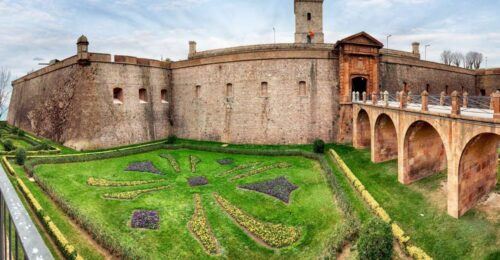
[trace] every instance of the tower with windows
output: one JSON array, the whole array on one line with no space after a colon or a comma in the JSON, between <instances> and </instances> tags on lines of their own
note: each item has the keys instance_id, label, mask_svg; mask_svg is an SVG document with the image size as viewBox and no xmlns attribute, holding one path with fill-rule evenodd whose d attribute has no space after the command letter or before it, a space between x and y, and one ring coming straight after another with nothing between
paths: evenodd
<instances>
[{"instance_id":1,"label":"tower with windows","mask_svg":"<svg viewBox=\"0 0 500 260\"><path fill-rule=\"evenodd\" d=\"M295 43L324 43L323 24L323 0L294 0L294 8L296 23Z\"/></svg>"}]
</instances>

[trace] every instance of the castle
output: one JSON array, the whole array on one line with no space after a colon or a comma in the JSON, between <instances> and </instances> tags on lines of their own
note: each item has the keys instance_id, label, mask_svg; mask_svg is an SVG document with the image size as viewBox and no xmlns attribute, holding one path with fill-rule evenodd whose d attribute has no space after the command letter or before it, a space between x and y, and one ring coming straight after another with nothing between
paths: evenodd
<instances>
[{"instance_id":1,"label":"castle","mask_svg":"<svg viewBox=\"0 0 500 260\"><path fill-rule=\"evenodd\" d=\"M323 24L323 0L295 0L296 33L295 43L256 45L204 51L198 51L195 42L189 42L188 59L174 62L89 52L89 42L85 36L79 37L75 55L29 74L13 82L13 91L8 114L8 123L76 149L96 149L156 140L173 134L184 138L235 143L276 144L294 144L309 143L318 138L331 142L352 142L352 113L351 92L356 91L369 93L383 91L395 92L402 89L416 93L426 90L432 94L449 93L455 90L476 95L489 95L500 84L500 69L471 70L420 60L419 43L412 43L411 52L384 49L382 43L365 32L358 33L332 44L324 43Z\"/></svg>"}]
</instances>

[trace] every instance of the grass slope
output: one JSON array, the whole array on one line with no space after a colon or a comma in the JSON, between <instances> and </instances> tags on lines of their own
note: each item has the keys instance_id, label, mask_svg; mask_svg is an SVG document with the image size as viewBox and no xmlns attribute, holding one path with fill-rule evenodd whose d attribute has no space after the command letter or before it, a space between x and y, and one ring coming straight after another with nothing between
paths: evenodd
<instances>
[{"instance_id":1,"label":"grass slope","mask_svg":"<svg viewBox=\"0 0 500 260\"><path fill-rule=\"evenodd\" d=\"M221 257L232 258L312 258L321 254L326 240L341 221L341 214L333 201L332 194L317 162L300 157L269 157L214 153L197 151L179 150L173 151L160 150L152 152L106 160L79 163L37 166L36 173L43 181L51 185L58 194L105 232L114 236L122 246L130 248L145 258L209 258L188 230L187 225L194 211L193 194L200 194L210 224L222 247ZM211 194L217 192L232 203L261 221L283 224L302 228L302 239L295 245L278 251L269 249L258 244L236 225L217 205ZM133 201L104 200L101 196L105 193L131 190L131 187L121 187L107 188L86 186L86 182L89 177L94 177L118 180L148 180L164 178L173 188L144 195ZM280 176L286 176L289 181L300 187L292 193L290 205L265 195L236 188L241 184L273 179ZM293 166L286 169L275 169L233 182L229 181L229 176L219 177L218 174L238 164L260 161L267 163L286 162ZM131 229L128 225L132 212L137 209L158 210L161 218L160 229L151 231ZM144 173L123 171L130 162L151 160L156 167L167 175L161 176ZM182 173L175 173L166 159L158 155L170 152L180 163ZM205 176L209 182L207 186L190 187L187 182L188 177ZM201 159L195 174L190 171L189 155L195 155ZM221 166L215 160L229 157L235 160L233 165ZM93 258L89 251L79 251L85 258ZM140 187L155 187L153 184Z\"/></svg>"},{"instance_id":2,"label":"grass slope","mask_svg":"<svg viewBox=\"0 0 500 260\"><path fill-rule=\"evenodd\" d=\"M500 249L500 223L493 223L487 220L481 212L473 209L464 216L457 220L446 214L446 197L436 197L435 195L440 186L441 181L446 179L446 174L438 174L422 180L408 186L399 183L397 179L397 161L375 164L371 163L369 150L357 150L352 147L337 145L335 149L368 190L396 222L398 222L411 237L413 241L436 259L483 259L489 256L494 258L493 254Z\"/></svg>"}]
</instances>

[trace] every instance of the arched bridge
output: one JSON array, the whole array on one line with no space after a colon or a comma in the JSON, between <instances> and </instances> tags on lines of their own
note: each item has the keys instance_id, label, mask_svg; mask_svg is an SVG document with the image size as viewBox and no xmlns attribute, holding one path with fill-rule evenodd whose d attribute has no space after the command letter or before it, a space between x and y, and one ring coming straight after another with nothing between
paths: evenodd
<instances>
[{"instance_id":1,"label":"arched bridge","mask_svg":"<svg viewBox=\"0 0 500 260\"><path fill-rule=\"evenodd\" d=\"M462 96L455 92L450 96L429 96L425 91L420 95L413 96L402 91L393 96L388 93L367 95L353 92L353 143L356 148L371 148L371 160L376 163L394 159L398 159L398 181L406 185L447 169L447 206L448 214L456 218L461 216L474 206L484 196L494 189L497 183L498 149L500 137L500 92L495 93L490 97L469 97L465 92Z\"/></svg>"}]
</instances>

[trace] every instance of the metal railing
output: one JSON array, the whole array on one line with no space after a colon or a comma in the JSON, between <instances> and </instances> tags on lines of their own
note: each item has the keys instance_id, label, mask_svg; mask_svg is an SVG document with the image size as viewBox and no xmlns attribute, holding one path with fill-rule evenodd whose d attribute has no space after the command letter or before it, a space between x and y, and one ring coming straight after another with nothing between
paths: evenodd
<instances>
[{"instance_id":1,"label":"metal railing","mask_svg":"<svg viewBox=\"0 0 500 260\"><path fill-rule=\"evenodd\" d=\"M24 207L14 188L4 170L3 167L0 167L0 259L5 260L18 259L41 260L49 260L54 259L52 255L43 240L35 225L30 218L28 212Z\"/></svg>"}]
</instances>

